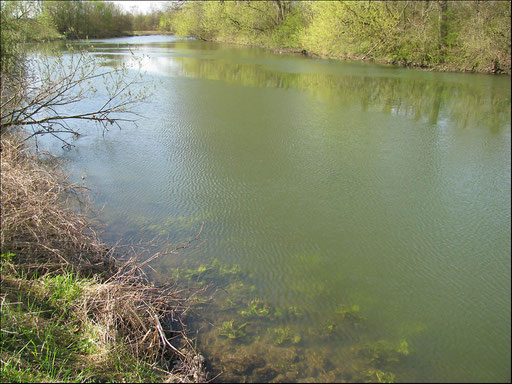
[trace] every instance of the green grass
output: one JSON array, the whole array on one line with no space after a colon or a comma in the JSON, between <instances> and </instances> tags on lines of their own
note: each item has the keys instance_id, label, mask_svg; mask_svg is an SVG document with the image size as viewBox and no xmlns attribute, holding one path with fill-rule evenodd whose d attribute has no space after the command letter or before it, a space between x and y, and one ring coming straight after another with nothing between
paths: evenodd
<instances>
[{"instance_id":1,"label":"green grass","mask_svg":"<svg viewBox=\"0 0 512 384\"><path fill-rule=\"evenodd\" d=\"M164 375L133 356L123 344L107 345L102 341L102 331L92 321L83 317L73 304L78 302L88 286L97 284L94 280L81 278L71 272L50 276L28 278L15 270L10 263L12 255L2 253L1 271L2 277L0 349L1 369L0 378L1 382L147 382L163 381Z\"/></svg>"}]
</instances>

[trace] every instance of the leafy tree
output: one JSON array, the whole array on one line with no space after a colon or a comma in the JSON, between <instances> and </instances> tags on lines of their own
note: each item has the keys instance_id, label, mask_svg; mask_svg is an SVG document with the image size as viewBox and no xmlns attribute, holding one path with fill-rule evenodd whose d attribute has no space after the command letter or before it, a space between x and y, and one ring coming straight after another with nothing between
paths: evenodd
<instances>
[{"instance_id":1,"label":"leafy tree","mask_svg":"<svg viewBox=\"0 0 512 384\"><path fill-rule=\"evenodd\" d=\"M453 69L501 72L510 73L510 26L511 2L484 1L449 2L445 0L405 1L274 1L203 1L184 2L169 8L160 18L160 27L173 32L180 36L194 36L200 39L250 44L278 48L289 48L313 54L364 59L373 59L410 65L429 66L439 65Z\"/></svg>"},{"instance_id":2,"label":"leafy tree","mask_svg":"<svg viewBox=\"0 0 512 384\"><path fill-rule=\"evenodd\" d=\"M118 36L133 29L133 23L129 16L122 11L119 6L111 2L101 1L88 1L75 0L71 1L46 1L42 3L42 13L46 14L53 22L59 32L69 38L94 38Z\"/></svg>"}]
</instances>

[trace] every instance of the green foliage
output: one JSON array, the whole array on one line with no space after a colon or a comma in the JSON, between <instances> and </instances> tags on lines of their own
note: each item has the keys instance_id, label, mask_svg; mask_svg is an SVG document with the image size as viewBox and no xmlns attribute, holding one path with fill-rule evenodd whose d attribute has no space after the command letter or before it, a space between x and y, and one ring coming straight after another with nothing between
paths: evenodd
<instances>
[{"instance_id":1,"label":"green foliage","mask_svg":"<svg viewBox=\"0 0 512 384\"><path fill-rule=\"evenodd\" d=\"M301 335L297 333L292 332L291 327L279 327L269 330L272 335L274 339L274 343L277 345L281 345L286 343L299 344L302 339Z\"/></svg>"},{"instance_id":2,"label":"green foliage","mask_svg":"<svg viewBox=\"0 0 512 384\"><path fill-rule=\"evenodd\" d=\"M303 16L298 10L294 10L287 14L283 21L278 27L273 30L271 37L271 44L276 47L293 48L300 47L300 34L302 31L304 24Z\"/></svg>"},{"instance_id":3,"label":"green foliage","mask_svg":"<svg viewBox=\"0 0 512 384\"><path fill-rule=\"evenodd\" d=\"M42 285L45 286L47 293L47 300L50 305L59 307L62 311L67 312L73 302L81 296L84 286L88 283L88 279L79 279L77 275L70 272L64 272L63 274L59 274L54 276L48 275L41 278Z\"/></svg>"},{"instance_id":4,"label":"green foliage","mask_svg":"<svg viewBox=\"0 0 512 384\"><path fill-rule=\"evenodd\" d=\"M255 299L251 299L247 304L246 308L239 311L240 314L245 317L265 317L269 315L270 311L270 310L269 306L260 301L260 299L256 298Z\"/></svg>"},{"instance_id":5,"label":"green foliage","mask_svg":"<svg viewBox=\"0 0 512 384\"><path fill-rule=\"evenodd\" d=\"M246 336L244 329L248 324L247 322L240 324L237 323L233 320L229 321L224 321L219 332L219 336L226 337L229 339L238 339L242 338Z\"/></svg>"},{"instance_id":6,"label":"green foliage","mask_svg":"<svg viewBox=\"0 0 512 384\"><path fill-rule=\"evenodd\" d=\"M25 24L32 9L31 5L25 2L13 1L2 1L0 9L0 21L1 25L0 34L0 56L1 72L9 71L15 68L19 65L22 53L22 45L26 40L26 31Z\"/></svg>"},{"instance_id":7,"label":"green foliage","mask_svg":"<svg viewBox=\"0 0 512 384\"><path fill-rule=\"evenodd\" d=\"M450 68L510 73L510 29L511 3L492 1L448 2L348 1L275 1L253 2L189 2L178 8L171 9L160 17L160 26L181 36L194 36L201 39L223 41L277 48L287 48L326 56L372 59L419 66L443 66Z\"/></svg>"},{"instance_id":8,"label":"green foliage","mask_svg":"<svg viewBox=\"0 0 512 384\"><path fill-rule=\"evenodd\" d=\"M119 36L127 31L131 31L133 27L133 22L130 16L123 12L119 6L112 2L102 1L43 1L41 12L55 25L58 32L69 38L93 38Z\"/></svg>"},{"instance_id":9,"label":"green foliage","mask_svg":"<svg viewBox=\"0 0 512 384\"><path fill-rule=\"evenodd\" d=\"M0 256L0 260L3 262L7 262L7 263L11 262L13 258L16 254L11 252L5 252L7 253L2 253Z\"/></svg>"},{"instance_id":10,"label":"green foliage","mask_svg":"<svg viewBox=\"0 0 512 384\"><path fill-rule=\"evenodd\" d=\"M134 31L155 31L159 29L165 30L165 25L160 24L164 14L162 10L155 10L146 14L141 13L125 15L129 18L129 24Z\"/></svg>"},{"instance_id":11,"label":"green foliage","mask_svg":"<svg viewBox=\"0 0 512 384\"><path fill-rule=\"evenodd\" d=\"M376 342L364 344L360 352L365 357L369 358L370 362L378 364L384 364L388 363L399 362L401 358L410 355L409 346L406 340L402 339L399 343L394 343L387 340L380 340Z\"/></svg>"}]
</instances>

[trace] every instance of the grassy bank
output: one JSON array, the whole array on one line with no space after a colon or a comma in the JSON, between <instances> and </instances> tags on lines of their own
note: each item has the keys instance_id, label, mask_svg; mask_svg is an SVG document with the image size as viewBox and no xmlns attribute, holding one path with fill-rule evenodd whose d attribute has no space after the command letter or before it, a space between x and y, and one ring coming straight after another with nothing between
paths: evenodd
<instances>
[{"instance_id":1,"label":"grassy bank","mask_svg":"<svg viewBox=\"0 0 512 384\"><path fill-rule=\"evenodd\" d=\"M133 259L122 265L115 260L113 249L108 249L100 240L83 215L76 213L69 208L77 195L77 188L69 183L55 160L44 160L32 154L18 141L4 134L1 143L1 190L2 194L0 303L1 309L0 352L2 382L81 382L85 381L116 382L196 382L206 380L201 356L197 354L186 335L182 319L189 305L187 299L172 285L155 287L148 281L139 265Z\"/></svg>"}]
</instances>

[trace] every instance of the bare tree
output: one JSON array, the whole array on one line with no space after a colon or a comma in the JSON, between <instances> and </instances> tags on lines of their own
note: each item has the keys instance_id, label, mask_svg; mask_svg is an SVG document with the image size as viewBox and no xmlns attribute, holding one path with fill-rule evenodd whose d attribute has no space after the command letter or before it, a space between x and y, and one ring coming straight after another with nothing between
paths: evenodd
<instances>
[{"instance_id":1,"label":"bare tree","mask_svg":"<svg viewBox=\"0 0 512 384\"><path fill-rule=\"evenodd\" d=\"M21 127L28 128L29 134L28 139L38 135L51 134L63 142L63 147L72 147L67 137L80 137L79 129L72 127L70 121L96 122L106 131L113 125L121 128L120 123L135 123L139 114L132 109L138 104L145 101L148 96L148 88L142 85L140 61L132 52L132 60L110 69L103 65L102 62L86 51L57 56L38 55L27 60L26 64L17 71L2 74L0 101L0 129L2 133ZM83 110L83 106L78 102L96 95L98 91L100 85L102 94L101 102L90 110ZM135 65L135 74L129 70Z\"/></svg>"}]
</instances>

